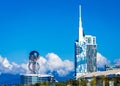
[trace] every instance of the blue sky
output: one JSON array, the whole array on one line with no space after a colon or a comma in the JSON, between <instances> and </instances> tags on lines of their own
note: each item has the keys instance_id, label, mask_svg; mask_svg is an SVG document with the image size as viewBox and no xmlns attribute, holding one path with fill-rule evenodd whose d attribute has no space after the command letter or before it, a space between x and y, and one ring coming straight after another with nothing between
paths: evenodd
<instances>
[{"instance_id":1,"label":"blue sky","mask_svg":"<svg viewBox=\"0 0 120 86\"><path fill-rule=\"evenodd\" d=\"M3 57L7 57L11 62L13 61L19 64L27 61L28 60L29 52L33 50L37 50L40 54L41 56L45 56L48 52L53 52L60 56L62 60L66 59L70 59L68 60L74 61L74 43L77 38L78 34L79 10L78 8L80 3L82 6L82 19L83 27L85 34L90 34L96 36L97 40L98 48L98 52L99 52L108 59L112 62L114 59L118 59L120 58L120 54L119 52L120 48L119 43L120 45L120 38L119 40L120 34L119 35L120 29L120 4L119 6L120 1L118 0L80 0L28 0L0 0L0 41L1 39L0 46L0 53Z\"/></svg>"}]
</instances>

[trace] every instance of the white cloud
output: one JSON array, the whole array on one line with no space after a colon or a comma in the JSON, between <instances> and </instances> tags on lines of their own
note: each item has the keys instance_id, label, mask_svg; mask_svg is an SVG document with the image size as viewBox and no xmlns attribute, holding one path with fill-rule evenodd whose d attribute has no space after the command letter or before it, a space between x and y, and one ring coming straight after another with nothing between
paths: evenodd
<instances>
[{"instance_id":1,"label":"white cloud","mask_svg":"<svg viewBox=\"0 0 120 86\"><path fill-rule=\"evenodd\" d=\"M114 62L116 65L120 65L120 59L115 59Z\"/></svg>"},{"instance_id":2,"label":"white cloud","mask_svg":"<svg viewBox=\"0 0 120 86\"><path fill-rule=\"evenodd\" d=\"M0 63L2 63L3 59L1 55L0 56Z\"/></svg>"},{"instance_id":3,"label":"white cloud","mask_svg":"<svg viewBox=\"0 0 120 86\"><path fill-rule=\"evenodd\" d=\"M60 76L64 76L68 74L72 71L74 71L74 63L72 61L66 60L62 60L57 54L53 53L49 53L45 56L47 57L42 57L41 55L38 61L39 65L40 63L40 68L39 73L43 74L50 73L50 74L54 72L55 72ZM5 57L0 56L0 74L3 73L30 73L29 69L28 68L28 63L24 63L20 64L20 65L14 62L9 62L9 60ZM99 53L97 53L97 67L101 68L105 67L103 66L110 63L109 60L106 60L108 59ZM120 64L120 59L118 59L116 60L115 61L116 64Z\"/></svg>"},{"instance_id":4,"label":"white cloud","mask_svg":"<svg viewBox=\"0 0 120 86\"><path fill-rule=\"evenodd\" d=\"M11 70L13 66L10 64L7 58L4 58L2 63L4 67L10 69Z\"/></svg>"},{"instance_id":5,"label":"white cloud","mask_svg":"<svg viewBox=\"0 0 120 86\"><path fill-rule=\"evenodd\" d=\"M47 60L43 57L41 56L38 61L39 65L40 65L40 69L39 73L44 74L48 71L48 67Z\"/></svg>"},{"instance_id":6,"label":"white cloud","mask_svg":"<svg viewBox=\"0 0 120 86\"><path fill-rule=\"evenodd\" d=\"M19 68L21 66L19 65L14 62L10 63L15 67Z\"/></svg>"},{"instance_id":7,"label":"white cloud","mask_svg":"<svg viewBox=\"0 0 120 86\"><path fill-rule=\"evenodd\" d=\"M63 64L62 61L56 54L52 53L48 53L46 57L47 57L48 65L50 70L52 71L57 70L62 67Z\"/></svg>"},{"instance_id":8,"label":"white cloud","mask_svg":"<svg viewBox=\"0 0 120 86\"><path fill-rule=\"evenodd\" d=\"M45 58L41 56L40 57L38 61L39 65L40 63L40 68L39 73L43 74L47 73L51 73L55 72L60 76L64 76L68 74L69 74L69 72L73 71L74 67L74 65L72 61L67 60L63 60L57 55L53 53L48 53ZM1 56L0 57L0 71L3 73L30 73L29 69L28 68L28 63L23 63L19 65L17 63L13 62L9 62L8 59Z\"/></svg>"},{"instance_id":9,"label":"white cloud","mask_svg":"<svg viewBox=\"0 0 120 86\"><path fill-rule=\"evenodd\" d=\"M22 68L22 65L19 65L14 62L9 62L9 61L5 56L5 58L1 56L0 57L0 72L3 73L15 73L13 74L22 72L23 73L24 72L25 74L26 69Z\"/></svg>"},{"instance_id":10,"label":"white cloud","mask_svg":"<svg viewBox=\"0 0 120 86\"><path fill-rule=\"evenodd\" d=\"M60 76L64 76L68 74L69 74L69 72L73 71L74 65L72 61L67 60L63 60L56 54L52 53L48 53L44 59L44 57L40 57L40 59L38 61L40 65L40 73L44 74L45 73L50 73L50 74L54 72L55 72Z\"/></svg>"},{"instance_id":11,"label":"white cloud","mask_svg":"<svg viewBox=\"0 0 120 86\"><path fill-rule=\"evenodd\" d=\"M97 55L97 66L98 68L102 68L106 65L110 63L109 59L108 61L107 58L103 56L103 55L98 52Z\"/></svg>"},{"instance_id":12,"label":"white cloud","mask_svg":"<svg viewBox=\"0 0 120 86\"><path fill-rule=\"evenodd\" d=\"M56 71L60 76L62 76L66 75L70 72L73 71L74 67L74 66L73 62L72 62L68 60L66 60L62 61L59 56L53 53L48 53L46 57L47 57L48 65L49 70L52 72Z\"/></svg>"}]
</instances>

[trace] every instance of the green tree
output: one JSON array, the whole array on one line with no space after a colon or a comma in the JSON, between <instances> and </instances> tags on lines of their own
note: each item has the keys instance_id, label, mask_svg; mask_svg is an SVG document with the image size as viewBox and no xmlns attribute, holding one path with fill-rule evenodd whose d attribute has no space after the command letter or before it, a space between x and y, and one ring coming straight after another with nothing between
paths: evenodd
<instances>
[{"instance_id":1,"label":"green tree","mask_svg":"<svg viewBox=\"0 0 120 86\"><path fill-rule=\"evenodd\" d=\"M79 81L77 80L73 80L71 79L67 81L66 84L70 86L79 86Z\"/></svg>"},{"instance_id":2,"label":"green tree","mask_svg":"<svg viewBox=\"0 0 120 86\"><path fill-rule=\"evenodd\" d=\"M66 83L64 82L55 82L55 86L66 86Z\"/></svg>"},{"instance_id":3,"label":"green tree","mask_svg":"<svg viewBox=\"0 0 120 86\"><path fill-rule=\"evenodd\" d=\"M27 85L30 86L34 86L31 84ZM24 85L24 86L28 86L26 85L28 84Z\"/></svg>"},{"instance_id":4,"label":"green tree","mask_svg":"<svg viewBox=\"0 0 120 86\"><path fill-rule=\"evenodd\" d=\"M79 86L87 86L87 80L85 78L81 78L83 79L79 80Z\"/></svg>"},{"instance_id":5,"label":"green tree","mask_svg":"<svg viewBox=\"0 0 120 86\"><path fill-rule=\"evenodd\" d=\"M50 86L50 84L47 80L46 82L46 86Z\"/></svg>"},{"instance_id":6,"label":"green tree","mask_svg":"<svg viewBox=\"0 0 120 86\"><path fill-rule=\"evenodd\" d=\"M72 86L79 86L79 81L77 80L73 80L72 82Z\"/></svg>"},{"instance_id":7,"label":"green tree","mask_svg":"<svg viewBox=\"0 0 120 86\"><path fill-rule=\"evenodd\" d=\"M90 83L91 86L96 86L97 85L96 78L94 75Z\"/></svg>"},{"instance_id":8,"label":"green tree","mask_svg":"<svg viewBox=\"0 0 120 86\"><path fill-rule=\"evenodd\" d=\"M120 86L120 75L117 75L116 82L116 86Z\"/></svg>"},{"instance_id":9,"label":"green tree","mask_svg":"<svg viewBox=\"0 0 120 86\"><path fill-rule=\"evenodd\" d=\"M105 86L106 78L106 76L105 75L101 75L100 77L100 81L102 86Z\"/></svg>"},{"instance_id":10,"label":"green tree","mask_svg":"<svg viewBox=\"0 0 120 86\"><path fill-rule=\"evenodd\" d=\"M2 86L8 86L6 84L2 84Z\"/></svg>"},{"instance_id":11,"label":"green tree","mask_svg":"<svg viewBox=\"0 0 120 86\"><path fill-rule=\"evenodd\" d=\"M40 81L39 86L45 86L45 82L41 82Z\"/></svg>"},{"instance_id":12,"label":"green tree","mask_svg":"<svg viewBox=\"0 0 120 86\"><path fill-rule=\"evenodd\" d=\"M102 75L101 74L100 79L102 86L109 86L109 81L110 79L104 75Z\"/></svg>"},{"instance_id":13,"label":"green tree","mask_svg":"<svg viewBox=\"0 0 120 86\"><path fill-rule=\"evenodd\" d=\"M40 86L39 83L37 83L33 86Z\"/></svg>"}]
</instances>

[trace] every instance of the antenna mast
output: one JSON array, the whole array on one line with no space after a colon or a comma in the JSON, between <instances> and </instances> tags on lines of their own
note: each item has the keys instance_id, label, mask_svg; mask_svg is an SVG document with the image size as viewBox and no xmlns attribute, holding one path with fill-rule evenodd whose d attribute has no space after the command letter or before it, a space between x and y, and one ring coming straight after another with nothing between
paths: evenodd
<instances>
[{"instance_id":1,"label":"antenna mast","mask_svg":"<svg viewBox=\"0 0 120 86\"><path fill-rule=\"evenodd\" d=\"M83 37L83 30L82 25L81 12L81 5L79 5L79 38L78 36L79 39L78 40L79 42L84 40Z\"/></svg>"}]
</instances>

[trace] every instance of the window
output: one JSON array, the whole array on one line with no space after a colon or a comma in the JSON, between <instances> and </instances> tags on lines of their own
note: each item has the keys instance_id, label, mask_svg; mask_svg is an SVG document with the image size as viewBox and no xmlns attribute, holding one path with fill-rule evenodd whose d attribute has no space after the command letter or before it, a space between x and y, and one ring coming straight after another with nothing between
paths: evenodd
<instances>
[{"instance_id":1,"label":"window","mask_svg":"<svg viewBox=\"0 0 120 86\"><path fill-rule=\"evenodd\" d=\"M93 44L96 44L96 40L97 39L93 38Z\"/></svg>"},{"instance_id":2,"label":"window","mask_svg":"<svg viewBox=\"0 0 120 86\"><path fill-rule=\"evenodd\" d=\"M89 45L91 42L91 38L89 36L88 41Z\"/></svg>"}]
</instances>

